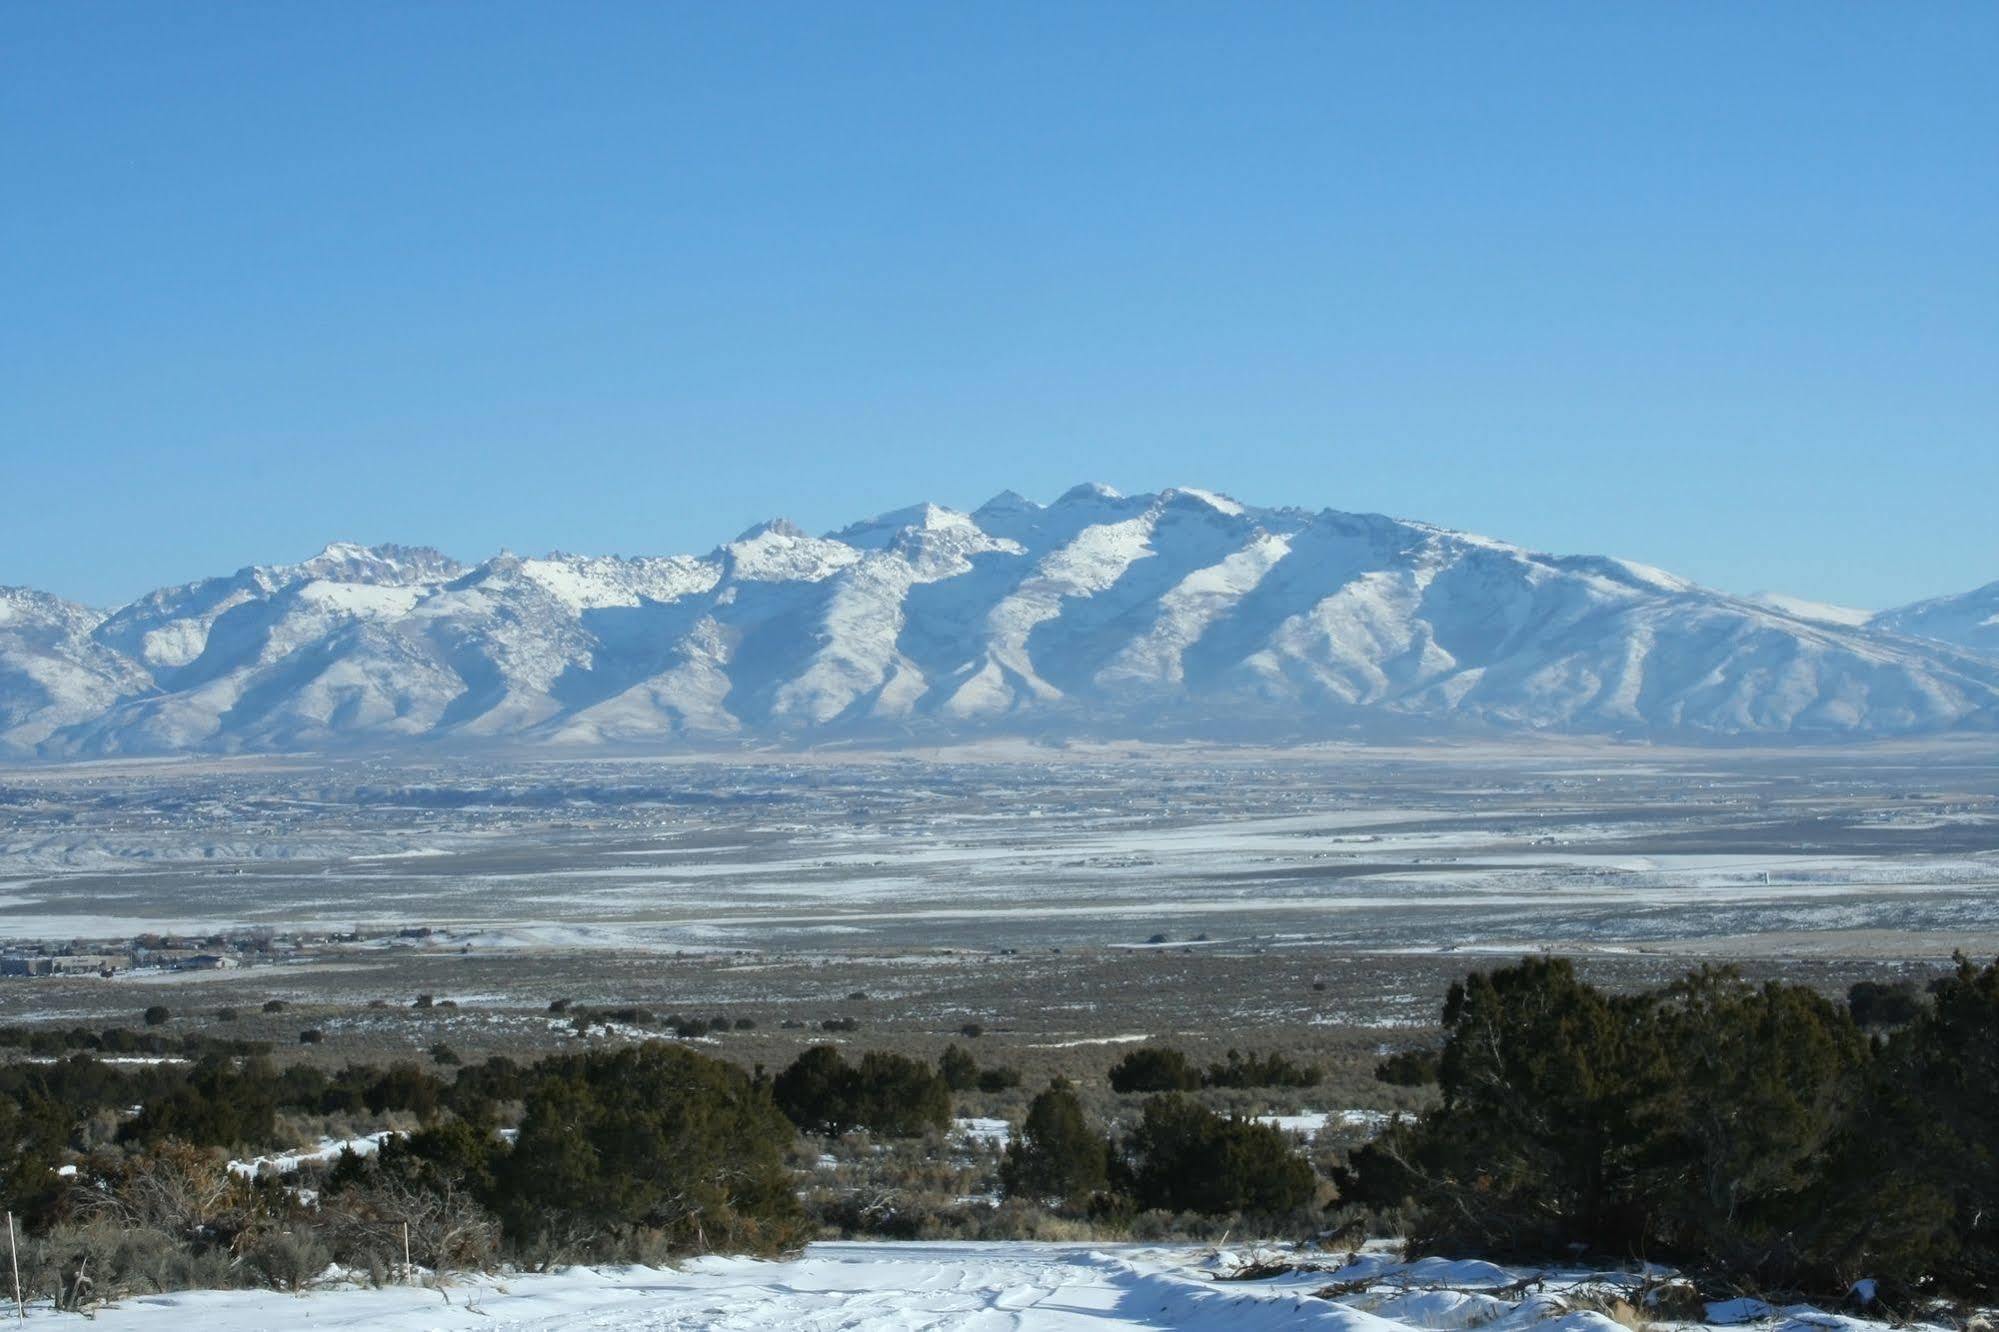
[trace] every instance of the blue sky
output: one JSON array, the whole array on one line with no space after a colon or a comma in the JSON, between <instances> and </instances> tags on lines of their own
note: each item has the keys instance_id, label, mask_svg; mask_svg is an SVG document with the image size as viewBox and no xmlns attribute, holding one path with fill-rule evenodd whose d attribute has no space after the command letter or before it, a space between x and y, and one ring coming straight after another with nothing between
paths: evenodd
<instances>
[{"instance_id":1,"label":"blue sky","mask_svg":"<svg viewBox=\"0 0 1999 1332\"><path fill-rule=\"evenodd\" d=\"M0 294L0 579L101 603L244 563L304 557L330 538L427 542L475 559L494 550L699 551L772 514L820 529L925 497L968 508L1007 486L1044 499L1085 478L1131 490L1194 483L1262 502L1393 512L1558 550L1619 553L1720 585L1879 606L1999 579L1999 80L1999 5L1130 4L16 4L0 8Z\"/></svg>"}]
</instances>

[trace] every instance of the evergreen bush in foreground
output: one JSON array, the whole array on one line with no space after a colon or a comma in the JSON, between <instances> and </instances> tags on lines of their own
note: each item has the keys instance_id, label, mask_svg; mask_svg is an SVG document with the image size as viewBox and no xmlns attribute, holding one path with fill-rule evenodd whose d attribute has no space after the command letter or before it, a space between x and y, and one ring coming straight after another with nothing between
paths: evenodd
<instances>
[{"instance_id":1,"label":"evergreen bush in foreground","mask_svg":"<svg viewBox=\"0 0 1999 1332\"><path fill-rule=\"evenodd\" d=\"M1344 1200L1385 1208L1413 1205L1419 1250L1536 1259L1591 1253L1666 1262L1774 1287L1841 1292L1862 1276L1913 1289L1930 1285L1969 1294L1999 1290L1999 965L1979 969L1963 958L1923 1010L1885 1041L1866 1039L1849 1010L1800 985L1752 985L1730 971L1703 969L1658 992L1612 997L1580 981L1567 961L1540 957L1453 985L1444 1012L1448 1038L1439 1063L1440 1104L1417 1120L1399 1122L1357 1153L1338 1179Z\"/></svg>"},{"instance_id":2,"label":"evergreen bush in foreground","mask_svg":"<svg viewBox=\"0 0 1999 1332\"><path fill-rule=\"evenodd\" d=\"M837 1047L821 1045L806 1050L774 1079L773 1092L776 1105L795 1125L809 1132L837 1135L858 1127L891 1137L918 1136L927 1131L945 1128L951 1117L950 1085L944 1076L921 1061L885 1052L867 1052L857 1067L848 1065Z\"/></svg>"},{"instance_id":3,"label":"evergreen bush in foreground","mask_svg":"<svg viewBox=\"0 0 1999 1332\"><path fill-rule=\"evenodd\" d=\"M1057 1199L1069 1207L1079 1206L1107 1188L1111 1146L1105 1135L1090 1128L1076 1093L1065 1080L1058 1079L1033 1100L1020 1131L1009 1144L1001 1170L1002 1185L1007 1195L1038 1200Z\"/></svg>"},{"instance_id":4,"label":"evergreen bush in foreground","mask_svg":"<svg viewBox=\"0 0 1999 1332\"><path fill-rule=\"evenodd\" d=\"M510 1233L529 1239L555 1238L584 1248L603 1237L628 1238L637 1230L656 1232L674 1249L771 1253L798 1238L800 1214L783 1158L794 1132L766 1092L738 1067L675 1046L657 1042L553 1062L530 1092L518 1137L497 1171L497 1209Z\"/></svg>"}]
</instances>

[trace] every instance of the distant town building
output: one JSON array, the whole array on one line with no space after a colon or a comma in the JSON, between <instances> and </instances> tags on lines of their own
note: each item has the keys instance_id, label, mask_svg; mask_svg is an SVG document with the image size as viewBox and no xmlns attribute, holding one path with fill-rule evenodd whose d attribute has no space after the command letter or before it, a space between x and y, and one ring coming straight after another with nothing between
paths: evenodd
<instances>
[{"instance_id":1,"label":"distant town building","mask_svg":"<svg viewBox=\"0 0 1999 1332\"><path fill-rule=\"evenodd\" d=\"M129 958L121 955L97 954L78 954L51 958L53 975L110 975L121 968L129 966Z\"/></svg>"},{"instance_id":2,"label":"distant town building","mask_svg":"<svg viewBox=\"0 0 1999 1332\"><path fill-rule=\"evenodd\" d=\"M131 957L122 954L84 953L64 953L60 954L16 954L0 957L0 977L32 977L98 975L110 975L131 965Z\"/></svg>"}]
</instances>

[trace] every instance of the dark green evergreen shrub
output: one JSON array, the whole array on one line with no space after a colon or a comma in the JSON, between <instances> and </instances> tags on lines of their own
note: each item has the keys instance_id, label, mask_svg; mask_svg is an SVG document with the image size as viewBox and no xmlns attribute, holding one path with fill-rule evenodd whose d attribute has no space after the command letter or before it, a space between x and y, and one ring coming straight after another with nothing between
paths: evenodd
<instances>
[{"instance_id":1,"label":"dark green evergreen shrub","mask_svg":"<svg viewBox=\"0 0 1999 1332\"><path fill-rule=\"evenodd\" d=\"M1630 1122L1634 1075L1657 1062L1640 1037L1647 998L1611 998L1580 982L1567 960L1535 957L1510 968L1472 975L1449 990L1443 1020L1449 1036L1440 1060L1439 1083L1444 1101L1415 1130L1386 1136L1380 1149L1406 1157L1402 1182L1414 1192L1421 1220L1417 1244L1506 1257L1563 1253L1576 1244L1618 1252L1637 1252L1643 1232L1634 1150L1637 1134ZM1393 1191L1385 1182L1366 1191Z\"/></svg>"},{"instance_id":2,"label":"dark green evergreen shrub","mask_svg":"<svg viewBox=\"0 0 1999 1332\"><path fill-rule=\"evenodd\" d=\"M1434 1084L1437 1080L1439 1059L1434 1052L1422 1050L1407 1050L1390 1055L1375 1066L1374 1077L1385 1084L1414 1087Z\"/></svg>"},{"instance_id":3,"label":"dark green evergreen shrub","mask_svg":"<svg viewBox=\"0 0 1999 1332\"><path fill-rule=\"evenodd\" d=\"M1964 961L1922 1010L1885 1043L1868 1043L1846 1008L1803 986L1747 983L1730 971L1702 969L1655 993L1610 997L1579 981L1567 962L1543 958L1469 978L1449 993L1437 1106L1419 1120L1399 1122L1353 1156L1337 1177L1343 1202L1383 1208L1414 1205L1416 1249L1546 1260L1585 1251L1679 1264L1778 1289L1840 1290L1865 1275L1912 1290L1927 1279L1964 1294L1999 1288L1999 1109L1999 978Z\"/></svg>"},{"instance_id":4,"label":"dark green evergreen shrub","mask_svg":"<svg viewBox=\"0 0 1999 1332\"><path fill-rule=\"evenodd\" d=\"M1201 1086L1201 1075L1181 1051L1172 1048L1145 1046L1131 1051L1109 1070L1109 1081L1113 1090L1120 1093L1146 1093L1194 1090Z\"/></svg>"},{"instance_id":5,"label":"dark green evergreen shrub","mask_svg":"<svg viewBox=\"0 0 1999 1332\"><path fill-rule=\"evenodd\" d=\"M528 1097L518 1137L499 1174L496 1202L511 1235L582 1245L656 1232L676 1250L773 1253L799 1238L801 1213L782 1157L795 1132L762 1089L736 1066L667 1043L656 1043L550 1061Z\"/></svg>"},{"instance_id":6,"label":"dark green evergreen shrub","mask_svg":"<svg viewBox=\"0 0 1999 1332\"><path fill-rule=\"evenodd\" d=\"M981 1069L977 1079L977 1087L981 1092L994 1093L1009 1090L1020 1086L1022 1082L1022 1075L1016 1068L1002 1066L992 1066Z\"/></svg>"},{"instance_id":7,"label":"dark green evergreen shrub","mask_svg":"<svg viewBox=\"0 0 1999 1332\"><path fill-rule=\"evenodd\" d=\"M371 1114L379 1115L392 1110L408 1111L427 1121L435 1117L442 1105L443 1084L422 1067L411 1061L399 1061L372 1077L362 1095L363 1103Z\"/></svg>"},{"instance_id":8,"label":"dark green evergreen shrub","mask_svg":"<svg viewBox=\"0 0 1999 1332\"><path fill-rule=\"evenodd\" d=\"M1848 1008L1855 1022L1864 1027L1888 1027L1905 1025L1923 1014L1927 1007L1923 994L1912 980L1895 982L1861 981L1850 987L1847 998Z\"/></svg>"},{"instance_id":9,"label":"dark green evergreen shrub","mask_svg":"<svg viewBox=\"0 0 1999 1332\"><path fill-rule=\"evenodd\" d=\"M453 1081L443 1090L443 1102L459 1118L484 1121L497 1103L523 1100L531 1080L529 1071L506 1056L492 1056L480 1064L460 1066Z\"/></svg>"},{"instance_id":10,"label":"dark green evergreen shrub","mask_svg":"<svg viewBox=\"0 0 1999 1332\"><path fill-rule=\"evenodd\" d=\"M1202 1079L1205 1086L1240 1089L1273 1087L1284 1088L1303 1088L1317 1085L1323 1075L1317 1067L1297 1064L1278 1053L1245 1056L1231 1048L1222 1062L1212 1064Z\"/></svg>"},{"instance_id":11,"label":"dark green evergreen shrub","mask_svg":"<svg viewBox=\"0 0 1999 1332\"><path fill-rule=\"evenodd\" d=\"M1911 1285L1927 1274L1954 1293L1990 1299L1999 1295L1999 961L1980 969L1959 955L1955 973L1933 984L1930 1003L1914 1021L1894 1034L1873 1060L1865 1096L1853 1117L1845 1151L1827 1165L1830 1248L1844 1270L1897 1275Z\"/></svg>"},{"instance_id":12,"label":"dark green evergreen shrub","mask_svg":"<svg viewBox=\"0 0 1999 1332\"><path fill-rule=\"evenodd\" d=\"M978 1064L974 1057L955 1044L947 1047L938 1060L939 1074L953 1091L963 1091L972 1089L977 1085L979 1074Z\"/></svg>"},{"instance_id":13,"label":"dark green evergreen shrub","mask_svg":"<svg viewBox=\"0 0 1999 1332\"><path fill-rule=\"evenodd\" d=\"M0 1208L24 1218L27 1224L38 1229L51 1214L63 1180L55 1173L80 1114L35 1088L0 1095Z\"/></svg>"},{"instance_id":14,"label":"dark green evergreen shrub","mask_svg":"<svg viewBox=\"0 0 1999 1332\"><path fill-rule=\"evenodd\" d=\"M232 1059L208 1058L191 1068L182 1084L144 1103L141 1112L120 1129L121 1139L150 1145L171 1137L198 1146L260 1146L271 1142L275 1118L277 1079L267 1064L259 1060L245 1061L240 1068Z\"/></svg>"},{"instance_id":15,"label":"dark green evergreen shrub","mask_svg":"<svg viewBox=\"0 0 1999 1332\"><path fill-rule=\"evenodd\" d=\"M808 1048L774 1078L773 1090L774 1103L791 1122L807 1132L833 1135L844 1131L852 1125L849 1083L851 1071L837 1047L824 1045Z\"/></svg>"},{"instance_id":16,"label":"dark green evergreen shrub","mask_svg":"<svg viewBox=\"0 0 1999 1332\"><path fill-rule=\"evenodd\" d=\"M919 1060L882 1052L867 1052L858 1066L849 1066L835 1046L815 1046L805 1051L774 1079L774 1102L791 1121L807 1131L835 1135L857 1127L890 1136L914 1136L949 1124L951 1090L941 1075Z\"/></svg>"},{"instance_id":17,"label":"dark green evergreen shrub","mask_svg":"<svg viewBox=\"0 0 1999 1332\"><path fill-rule=\"evenodd\" d=\"M1314 1203L1318 1177L1287 1134L1271 1126L1237 1118L1223 1118L1178 1092L1148 1098L1140 1122L1125 1144L1136 1202L1142 1207L1220 1215L1238 1212L1265 1215L1288 1213Z\"/></svg>"},{"instance_id":18,"label":"dark green evergreen shrub","mask_svg":"<svg viewBox=\"0 0 1999 1332\"><path fill-rule=\"evenodd\" d=\"M1107 1188L1110 1146L1106 1136L1090 1128L1076 1094L1068 1082L1058 1079L1032 1101L1024 1123L1007 1148L1001 1170L1002 1187L1009 1196L1037 1199L1055 1198L1074 1208Z\"/></svg>"},{"instance_id":19,"label":"dark green evergreen shrub","mask_svg":"<svg viewBox=\"0 0 1999 1332\"><path fill-rule=\"evenodd\" d=\"M893 1053L870 1051L864 1054L855 1072L851 1114L854 1123L876 1133L897 1137L917 1136L929 1130L942 1128L949 1124L951 1109L949 1088L934 1070L919 1060Z\"/></svg>"},{"instance_id":20,"label":"dark green evergreen shrub","mask_svg":"<svg viewBox=\"0 0 1999 1332\"><path fill-rule=\"evenodd\" d=\"M1613 1091L1628 1103L1637 1167L1632 1213L1645 1212L1645 1240L1690 1265L1788 1282L1821 1271L1819 1233L1824 1206L1818 1192L1825 1157L1839 1138L1861 1090L1868 1045L1843 1009L1804 986L1751 985L1730 972L1704 968L1665 990L1644 1012L1644 1028L1627 1046L1651 1062L1627 1069L1631 1086Z\"/></svg>"}]
</instances>

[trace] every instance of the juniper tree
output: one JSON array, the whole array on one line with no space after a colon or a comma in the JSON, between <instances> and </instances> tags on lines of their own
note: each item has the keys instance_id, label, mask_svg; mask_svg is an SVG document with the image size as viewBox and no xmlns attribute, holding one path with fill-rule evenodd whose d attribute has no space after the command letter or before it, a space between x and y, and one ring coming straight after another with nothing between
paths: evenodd
<instances>
[{"instance_id":1,"label":"juniper tree","mask_svg":"<svg viewBox=\"0 0 1999 1332\"><path fill-rule=\"evenodd\" d=\"M0 1207L25 1218L30 1224L39 1224L51 1210L62 1181L56 1170L77 1118L59 1102L33 1089L17 1095L0 1095Z\"/></svg>"},{"instance_id":2,"label":"juniper tree","mask_svg":"<svg viewBox=\"0 0 1999 1332\"><path fill-rule=\"evenodd\" d=\"M864 1054L854 1074L851 1112L854 1122L879 1134L907 1138L947 1126L951 1116L950 1088L934 1070L919 1060L887 1052L871 1051Z\"/></svg>"},{"instance_id":3,"label":"juniper tree","mask_svg":"<svg viewBox=\"0 0 1999 1332\"><path fill-rule=\"evenodd\" d=\"M1181 1051L1172 1048L1147 1046L1133 1050L1112 1067L1108 1075L1111 1088L1118 1093L1185 1091L1199 1089L1202 1076Z\"/></svg>"},{"instance_id":4,"label":"juniper tree","mask_svg":"<svg viewBox=\"0 0 1999 1332\"><path fill-rule=\"evenodd\" d=\"M1831 1163L1844 1187L1827 1205L1840 1229L1838 1243L1827 1245L1845 1271L1905 1273L1910 1282L1924 1272L1947 1276L1948 1288L1964 1294L1999 1294L1999 961L1980 969L1959 954L1955 973L1935 984L1929 1009L1888 1041L1875 1061L1866 1099L1855 1116L1846 1151Z\"/></svg>"},{"instance_id":5,"label":"juniper tree","mask_svg":"<svg viewBox=\"0 0 1999 1332\"><path fill-rule=\"evenodd\" d=\"M858 1127L891 1136L915 1136L947 1125L951 1114L950 1089L943 1077L919 1060L883 1052L867 1052L857 1067L848 1065L835 1046L815 1046L805 1051L775 1079L773 1090L777 1107L799 1127L810 1132L836 1134Z\"/></svg>"},{"instance_id":6,"label":"juniper tree","mask_svg":"<svg viewBox=\"0 0 1999 1332\"><path fill-rule=\"evenodd\" d=\"M734 1065L657 1041L555 1062L528 1096L519 1133L496 1186L500 1209L511 1235L553 1234L579 1242L651 1231L679 1249L772 1252L797 1238L801 1216L782 1157L794 1130L772 1103L768 1091Z\"/></svg>"},{"instance_id":7,"label":"juniper tree","mask_svg":"<svg viewBox=\"0 0 1999 1332\"><path fill-rule=\"evenodd\" d=\"M775 1077L773 1089L775 1104L798 1127L808 1132L836 1134L851 1126L849 1081L850 1071L838 1048L828 1045L809 1047Z\"/></svg>"},{"instance_id":8,"label":"juniper tree","mask_svg":"<svg viewBox=\"0 0 1999 1332\"><path fill-rule=\"evenodd\" d=\"M1815 1196L1824 1157L1843 1131L1861 1088L1868 1047L1847 1013L1808 987L1773 983L1753 987L1731 971L1703 968L1667 988L1645 1015L1652 1054L1631 1090L1638 1189L1647 1209L1650 1249L1684 1262L1786 1281L1811 1268L1820 1203Z\"/></svg>"},{"instance_id":9,"label":"juniper tree","mask_svg":"<svg viewBox=\"0 0 1999 1332\"><path fill-rule=\"evenodd\" d=\"M1313 1202L1318 1179L1289 1136L1272 1126L1237 1118L1223 1118L1178 1092L1148 1098L1140 1122L1127 1142L1136 1199L1142 1207L1216 1214L1243 1212L1268 1215L1294 1211Z\"/></svg>"},{"instance_id":10,"label":"juniper tree","mask_svg":"<svg viewBox=\"0 0 1999 1332\"><path fill-rule=\"evenodd\" d=\"M954 1043L946 1048L938 1062L939 1073L952 1091L970 1090L977 1085L979 1074L978 1064L974 1057Z\"/></svg>"},{"instance_id":11,"label":"juniper tree","mask_svg":"<svg viewBox=\"0 0 1999 1332\"><path fill-rule=\"evenodd\" d=\"M1001 1169L1002 1186L1007 1195L1032 1199L1057 1198L1069 1206L1079 1205L1106 1188L1110 1151L1107 1137L1091 1129L1071 1084L1059 1077L1034 1098L1020 1131L1009 1144Z\"/></svg>"}]
</instances>

